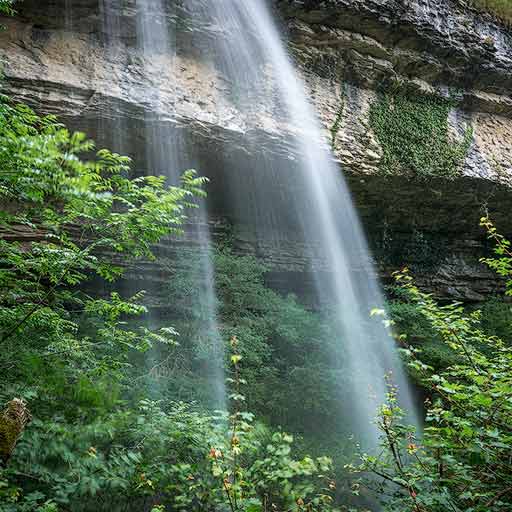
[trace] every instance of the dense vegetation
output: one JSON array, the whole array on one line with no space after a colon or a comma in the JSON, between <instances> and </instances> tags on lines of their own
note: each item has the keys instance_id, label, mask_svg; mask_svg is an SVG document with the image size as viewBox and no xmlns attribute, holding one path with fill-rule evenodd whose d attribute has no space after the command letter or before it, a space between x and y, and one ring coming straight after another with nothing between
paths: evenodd
<instances>
[{"instance_id":1,"label":"dense vegetation","mask_svg":"<svg viewBox=\"0 0 512 512\"><path fill-rule=\"evenodd\" d=\"M321 437L340 430L338 410L350 375L342 370L343 348L334 335L326 314L321 315L307 309L292 296L283 297L265 285L266 267L254 257L235 255L227 240L218 246L211 256L216 278L217 307L223 340L238 337L240 351L244 358L244 379L248 382L246 395L248 408L270 424L279 425L298 433L312 432ZM165 382L165 388L159 387L161 395L181 396L185 400L206 396L207 391L201 392L201 368L204 357L204 334L199 335L208 312L200 309L201 282L200 259L197 253L182 248L169 272L172 276L165 294L173 299L173 324L180 333L180 347L166 347L158 358L167 359L173 350L182 354L181 364L173 367L173 378ZM206 389L210 384L205 378L203 385Z\"/></svg>"},{"instance_id":2,"label":"dense vegetation","mask_svg":"<svg viewBox=\"0 0 512 512\"><path fill-rule=\"evenodd\" d=\"M467 129L461 142L452 141L448 127L448 115L453 105L453 101L432 95L419 95L398 87L387 91L370 107L370 124L384 152L379 166L384 174L408 174L422 178L437 177L454 177L459 171L472 139L472 131Z\"/></svg>"},{"instance_id":3,"label":"dense vegetation","mask_svg":"<svg viewBox=\"0 0 512 512\"><path fill-rule=\"evenodd\" d=\"M9 15L13 14L13 6L16 0L0 0L0 14Z\"/></svg>"},{"instance_id":4,"label":"dense vegetation","mask_svg":"<svg viewBox=\"0 0 512 512\"><path fill-rule=\"evenodd\" d=\"M236 406L231 416L209 413L191 404L173 402L166 396L155 402L144 384L146 377L140 359L159 347L176 347L175 330L168 325L152 331L132 318L145 313L142 291L128 300L113 292L109 298L85 292L91 278L113 282L121 276L130 258L152 258L151 245L167 234L179 235L186 210L194 207L194 198L202 195L203 180L190 171L184 173L181 187L166 187L163 177L129 177L129 159L102 149L95 160L83 161L79 156L94 149L81 133L71 134L52 117L40 118L24 105L15 105L3 96L0 103L0 191L2 203L0 257L0 323L2 388L0 394L3 403L17 396L29 404L33 417L10 465L0 473L1 511L65 510L124 510L130 505L140 510L215 510L263 510L262 504L283 510L301 503L310 510L330 510L329 459L293 458L291 452L292 437L250 424L253 416ZM236 339L232 334L234 375L238 374L241 357ZM234 402L241 401L243 378L232 380Z\"/></svg>"},{"instance_id":5,"label":"dense vegetation","mask_svg":"<svg viewBox=\"0 0 512 512\"><path fill-rule=\"evenodd\" d=\"M350 466L353 472L374 473L378 480L360 480L376 491L383 501L384 509L390 511L443 512L447 510L485 512L510 510L512 506L512 488L510 484L510 452L512 440L512 354L511 339L503 340L494 334L485 331L480 311L467 312L461 304L438 305L431 296L420 291L406 271L395 276L402 291L408 298L427 329L431 330L447 351L436 361L427 363L423 349L410 346L405 352L414 375L427 391L426 410L426 423L422 435L403 422L404 414L398 404L396 390L390 380L387 404L382 404L377 421L382 433L382 452L379 456L363 454L359 466ZM488 218L482 218L482 225L488 230L489 236L496 244L496 257L482 260L508 279L509 292L512 284L512 257L511 244L499 234ZM510 305L508 315L503 333L510 333Z\"/></svg>"}]
</instances>

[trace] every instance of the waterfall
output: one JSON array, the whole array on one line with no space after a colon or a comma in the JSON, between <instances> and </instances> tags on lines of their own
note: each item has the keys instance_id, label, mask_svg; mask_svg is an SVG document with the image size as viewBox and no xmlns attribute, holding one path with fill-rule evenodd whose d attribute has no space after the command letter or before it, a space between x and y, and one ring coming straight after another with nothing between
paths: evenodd
<instances>
[{"instance_id":1,"label":"waterfall","mask_svg":"<svg viewBox=\"0 0 512 512\"><path fill-rule=\"evenodd\" d=\"M198 0L190 3L191 10L209 23L212 36L210 43L215 46L214 55L219 72L234 86L234 100L245 118L254 118L262 107L280 118L280 125L286 126L287 133L280 134L293 148L287 163L279 162L269 153L261 155L258 173L275 176L286 172L293 176L294 185L281 196L280 210L292 211L301 228L305 243L312 247L316 258L324 261L325 270L313 269L317 294L321 304L334 304L335 321L339 324L339 343L343 343L346 359L343 366L350 375L351 409L342 412L357 438L368 447L376 446L378 433L373 421L377 407L385 400L387 389L385 376L391 375L391 380L399 389L403 406L412 411L413 403L406 378L392 338L379 318L370 319L370 310L383 308L383 301L367 244L342 173L334 162L312 107L307 99L305 85L299 77L286 51L269 9L263 0ZM276 206L265 200L265 194L275 184L262 178L254 194L255 212L266 210L258 218L258 230L275 231L273 224L279 216ZM252 138L249 129L245 137Z\"/></svg>"},{"instance_id":2,"label":"waterfall","mask_svg":"<svg viewBox=\"0 0 512 512\"><path fill-rule=\"evenodd\" d=\"M407 381L392 338L379 318L370 318L371 309L383 309L383 300L373 264L361 226L341 171L334 160L314 111L307 98L306 85L295 70L265 0L188 0L185 5L167 0L135 0L137 45L147 75L152 77L144 93L148 103L144 125L147 167L155 174L165 174L174 185L184 169L193 167L197 156L193 146L169 120L176 119L177 98L172 104L162 102L159 93L161 86L173 90L177 47L175 24L169 22L177 5L201 25L192 37L203 61L209 61L226 85L223 99L246 124L235 128L243 135L244 143L254 157L233 162L229 145L219 144L218 155L224 155L233 179L226 185L227 194L241 222L251 219L255 235L259 240L271 240L273 252L279 253L286 242L285 231L296 230L309 258L319 309L331 311L330 320L345 354L340 366L348 376L348 389L343 390L350 398L350 405L339 412L348 428L368 448L376 447L378 433L373 421L377 407L386 399L386 375L399 388L402 405L412 412L413 402ZM201 250L199 278L203 283L199 309L206 313L202 332L213 402L225 407L222 364L224 358L222 338L219 332L207 208L201 204L189 233ZM271 125L272 137L280 151L261 146L258 135L267 125ZM111 20L104 24L108 29L119 32L119 24ZM105 5L120 0L103 0ZM113 10L107 7L102 10L107 14Z\"/></svg>"},{"instance_id":3,"label":"waterfall","mask_svg":"<svg viewBox=\"0 0 512 512\"><path fill-rule=\"evenodd\" d=\"M199 295L199 303L195 305L201 312L201 325L197 334L197 345L202 352L208 386L210 408L226 409L224 377L224 345L219 329L213 265L212 260L210 235L208 227L208 215L205 203L202 200L189 228L189 234L198 246L199 258L198 278L202 285L202 289ZM137 42L146 64L158 59L159 55L170 57L172 62L170 72L174 75L176 46L176 34L168 20L173 14L171 5L163 0L137 0ZM192 166L195 156L188 154L186 145L179 131L170 129L160 123L158 118L146 121L146 145L148 168L155 173L166 175L172 185L179 185L180 173ZM158 103L158 85L153 91L147 91ZM172 80L170 86L174 89Z\"/></svg>"},{"instance_id":4,"label":"waterfall","mask_svg":"<svg viewBox=\"0 0 512 512\"><path fill-rule=\"evenodd\" d=\"M170 106L160 98L160 78L167 78L165 85L174 91L173 77L175 64L176 38L173 22L173 5L164 0L136 0L134 6L136 10L136 47L141 58L143 74L150 78L144 94L149 107L145 111L144 126L145 167L151 174L166 176L169 185L179 186L181 174L187 169L194 168L194 155L189 153L181 131L163 121L162 112L167 120L175 114L175 99ZM213 262L206 204L199 199L197 209L189 214L189 222L185 228L187 240L197 248L196 252L199 256L199 263L196 267L188 269L193 280L201 282L201 289L194 307L197 311L200 325L195 333L198 358L203 362L199 377L206 382L205 387L208 397L202 398L210 409L226 409L224 365L224 344L219 329ZM103 16L103 24L109 57L116 59L115 47L121 40L121 14L125 2L121 0L102 0L100 12ZM126 126L119 126L118 121L114 121L117 131L113 138L117 147L127 149L128 142L122 139L128 130ZM147 368L157 368L163 357L156 347L148 357ZM162 292L154 289L155 284L148 284L145 288L149 294ZM151 319L153 329L159 324L158 319ZM166 375L164 379L174 379L176 375ZM152 387L166 388L153 382Z\"/></svg>"}]
</instances>

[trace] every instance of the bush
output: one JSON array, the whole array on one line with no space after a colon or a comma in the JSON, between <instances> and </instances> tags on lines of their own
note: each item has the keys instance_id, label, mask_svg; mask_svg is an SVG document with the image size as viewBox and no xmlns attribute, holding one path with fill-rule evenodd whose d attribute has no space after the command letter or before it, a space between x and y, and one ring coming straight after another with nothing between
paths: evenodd
<instances>
[{"instance_id":1,"label":"bush","mask_svg":"<svg viewBox=\"0 0 512 512\"><path fill-rule=\"evenodd\" d=\"M482 320L481 319L482 329L487 333L499 337L508 345L512 345L512 304L498 297L493 297L487 301L481 306Z\"/></svg>"},{"instance_id":2,"label":"bush","mask_svg":"<svg viewBox=\"0 0 512 512\"><path fill-rule=\"evenodd\" d=\"M1 512L46 511L50 505L61 512L147 510L160 505L163 510L186 511L225 510L228 505L224 480L232 477L232 458L226 417L206 415L183 403L164 404L143 400L135 407L123 408L101 416L86 424L71 424L56 416L52 421L36 419L20 443L12 466L0 475L0 494L5 499L0 505ZM258 425L251 425L251 415L245 412L239 427L240 460L236 464L236 470L244 474L237 496L240 508L235 510L263 510L259 504L264 496L267 503L294 503L300 499L306 503L316 498L329 483L330 463L329 459L294 459L291 454L293 438L283 433L272 433ZM325 505L310 510L330 511L330 499L324 498Z\"/></svg>"},{"instance_id":3,"label":"bush","mask_svg":"<svg viewBox=\"0 0 512 512\"><path fill-rule=\"evenodd\" d=\"M333 323L328 315L306 309L293 295L283 296L270 289L265 283L266 267L254 257L235 255L229 246L225 245L213 249L211 263L215 273L218 320L222 339L239 338L239 351L244 358L244 377L248 382L246 396L248 408L261 419L273 425L279 425L294 432L324 435L328 432L340 434L340 401L343 397L344 384L351 376L343 370L343 348L332 328ZM204 324L209 311L201 311L201 295L203 291L201 283L200 257L197 253L181 251L177 254L177 258L169 272L171 276L165 294L173 303L174 324L180 333L179 353L183 364L174 370L173 375L160 389L162 396L180 396L184 399L196 399L207 396L207 390L200 391L209 384L202 377L201 369L208 355L203 348L205 344ZM159 357L166 359L174 349L168 346Z\"/></svg>"},{"instance_id":4,"label":"bush","mask_svg":"<svg viewBox=\"0 0 512 512\"><path fill-rule=\"evenodd\" d=\"M101 149L93 162L80 159L82 153L91 151L94 145L81 134L71 134L52 117L41 118L24 105L17 105L0 96L0 230L0 286L3 291L0 301L0 368L3 380L0 402L8 402L14 395L27 401L34 418L19 443L9 468L0 470L0 512L134 511L264 511L266 507L318 511L333 511L329 494L330 460L292 457L293 437L251 424L253 416L239 406L233 416L207 414L192 404L150 400L138 362L152 349L177 354L176 331L167 325L151 331L135 320L146 312L140 292L127 300L115 291L108 297L84 293L84 285L91 279L114 282L123 274L127 262L136 258L152 258L152 245L166 234L179 235L187 209L194 206L194 197L202 195L203 180L190 171L184 174L181 187L167 187L162 177L129 178L129 159ZM244 354L255 359L252 371L267 354L263 341L256 356L252 352L259 335L255 327L269 333L269 326L300 343L300 334L278 314L274 320L260 318L262 311L277 313L286 307L299 318L304 311L292 300L284 301L261 285L261 271L255 262L244 261L247 297L230 287L224 304L233 322L239 321L242 332L248 334ZM175 295L184 299L180 310L189 312L188 287ZM240 399L241 394L235 390L233 399Z\"/></svg>"},{"instance_id":5,"label":"bush","mask_svg":"<svg viewBox=\"0 0 512 512\"><path fill-rule=\"evenodd\" d=\"M380 455L362 453L360 463L348 466L355 474L373 473L376 477L371 480L361 478L360 483L377 492L383 503L383 509L391 511L444 512L448 510L483 512L501 512L512 508L510 449L512 445L512 348L496 336L483 330L480 310L468 314L460 304L438 305L432 297L418 290L406 272L396 275L403 291L437 336L457 356L448 366L437 369L425 363L420 349L409 348L406 352L411 367L422 383L431 392L426 404L426 423L421 436L414 427L403 424L404 414L398 405L397 392L390 381L387 403L380 408L377 423L381 431L382 451ZM482 224L496 243L496 257L483 260L510 281L512 274L512 255L508 241L498 234L489 219L483 218Z\"/></svg>"}]
</instances>

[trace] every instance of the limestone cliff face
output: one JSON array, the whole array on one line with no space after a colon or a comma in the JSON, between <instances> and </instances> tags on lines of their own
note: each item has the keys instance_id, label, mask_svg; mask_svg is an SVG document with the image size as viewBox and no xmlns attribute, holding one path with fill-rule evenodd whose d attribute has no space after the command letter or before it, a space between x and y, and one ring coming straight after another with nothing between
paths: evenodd
<instances>
[{"instance_id":1,"label":"limestone cliff face","mask_svg":"<svg viewBox=\"0 0 512 512\"><path fill-rule=\"evenodd\" d=\"M477 222L486 207L503 233L512 234L512 97L512 35L503 25L467 6L462 0L275 0L275 7L290 42L290 50L302 72L325 130L325 135L347 177L383 275L402 264L411 264L423 284L442 296L479 301L485 293L499 290L502 284L477 261L487 246ZM210 203L214 233L223 231L229 223L238 250L257 254L271 265L270 279L279 287L295 276L295 291L307 293L308 250L297 242L291 218L288 244L278 252L273 249L271 233L266 241L255 237L250 225L256 222L241 196L235 208L230 187L237 180L237 194L249 193L258 167L258 153L271 152L285 160L293 157L286 133L293 129L282 122L271 89L265 104L254 104L249 116L242 114L233 87L215 66L208 38L223 37L219 27L208 25L187 10L187 2L169 0L168 18L177 50L175 58L158 51L147 59L136 46L135 0L24 0L16 18L2 21L7 28L0 36L0 55L4 63L4 91L44 112L55 113L74 128L84 130L102 143L132 155L139 170L146 168L145 131L148 121L180 135L195 155L193 165L211 178ZM383 91L398 84L420 96L427 94L456 99L449 116L450 137L455 145L470 126L473 131L472 141L454 181L441 177L422 180L407 172L388 174L382 172L383 149L370 121L370 111ZM148 268L142 267L133 274L142 279ZM244 168L234 173L238 162L244 162ZM291 213L282 212L285 226ZM279 191L267 200L277 202Z\"/></svg>"},{"instance_id":2,"label":"limestone cliff face","mask_svg":"<svg viewBox=\"0 0 512 512\"><path fill-rule=\"evenodd\" d=\"M491 275L478 264L476 255L486 250L477 220L487 208L505 232L510 233L511 225L507 212L512 204L510 194L512 183L512 31L489 15L477 11L461 0L326 0L322 1L278 0L277 4L287 24L292 51L305 71L312 98L326 127L337 127L333 142L336 155L349 177L356 202L365 222L378 258L385 267L408 263L416 267L425 284L440 294L479 301L484 293L495 290ZM456 105L449 114L449 130L454 142L461 139L463 130L470 126L473 132L472 143L460 167L459 177L453 181L435 179L422 182L410 176L383 177L380 171L383 151L372 128L369 113L380 92L397 84L421 95L432 93L441 97L456 96Z\"/></svg>"},{"instance_id":3,"label":"limestone cliff face","mask_svg":"<svg viewBox=\"0 0 512 512\"><path fill-rule=\"evenodd\" d=\"M379 161L379 146L367 132L369 105L375 101L375 90L384 84L402 83L421 93L456 94L460 106L453 111L450 119L455 137L461 124L469 123L474 129L474 142L463 167L463 176L483 178L512 185L512 52L512 33L491 18L467 7L466 2L453 0L353 0L307 1L279 0L278 4L288 20L292 42L300 60L312 75L311 86L326 124L333 124L336 117L339 94L332 84L346 83L346 115L338 134L339 144L338 155L344 166L358 172L376 173Z\"/></svg>"}]
</instances>

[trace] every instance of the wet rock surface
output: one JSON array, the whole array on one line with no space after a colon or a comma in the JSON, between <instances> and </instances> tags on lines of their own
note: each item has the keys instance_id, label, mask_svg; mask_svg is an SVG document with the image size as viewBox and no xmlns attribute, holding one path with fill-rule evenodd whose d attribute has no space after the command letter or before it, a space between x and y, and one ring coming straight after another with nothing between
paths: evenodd
<instances>
[{"instance_id":1,"label":"wet rock surface","mask_svg":"<svg viewBox=\"0 0 512 512\"><path fill-rule=\"evenodd\" d=\"M502 283L477 260L490 249L477 222L487 208L504 234L512 234L512 218L509 214L512 196L512 33L492 18L468 7L462 0L274 0L285 33L289 36L291 52L298 64L324 127L326 144L331 144L345 173L375 253L378 271L383 276L403 265L410 265L422 284L440 296L475 301L502 289ZM206 42L208 37L224 37L217 28L192 17L183 2L169 1L168 20L174 31L177 56L173 58L161 51L146 60L135 44L137 36L135 1L119 0L108 3L117 16L109 16L102 1L92 0L24 0L17 18L2 21L8 29L0 33L0 55L4 63L4 91L44 112L55 113L73 128L85 131L101 144L132 155L138 172L146 172L145 152L147 123L157 123L172 136L178 135L196 155L190 164L211 179L209 204L213 235L231 232L236 251L257 255L270 265L269 280L277 288L310 298L311 287L310 268L323 265L320 260L312 261L311 248L303 246L292 212L280 211L279 234L255 233L254 191L265 177L258 175L258 159L269 151L290 170L294 152L286 135L295 129L281 122L278 106L270 88L265 104L253 104L250 117L242 116L235 85L225 81ZM473 140L457 179L420 180L410 176L383 176L379 170L383 151L369 123L369 111L382 89L398 82L421 94L427 92L446 97L455 93L458 101L449 118L454 140L470 125L473 131ZM141 264L130 273L134 282L165 279L165 267L173 262L172 242L161 247L162 262ZM281 194L293 193L293 177L282 175L266 201L277 205ZM240 197L232 201L235 188Z\"/></svg>"},{"instance_id":2,"label":"wet rock surface","mask_svg":"<svg viewBox=\"0 0 512 512\"><path fill-rule=\"evenodd\" d=\"M492 18L469 7L468 3L460 0L323 0L319 1L275 0L285 17L289 19L292 29L296 27L294 40L316 47L329 46L353 52L347 59L357 63L358 55L371 57L375 63L382 62L380 70L435 82L463 87L470 95L471 89L499 93L509 93L512 77L512 37L509 31ZM371 80L372 76L356 75L352 79ZM307 24L300 35L301 23Z\"/></svg>"}]
</instances>

